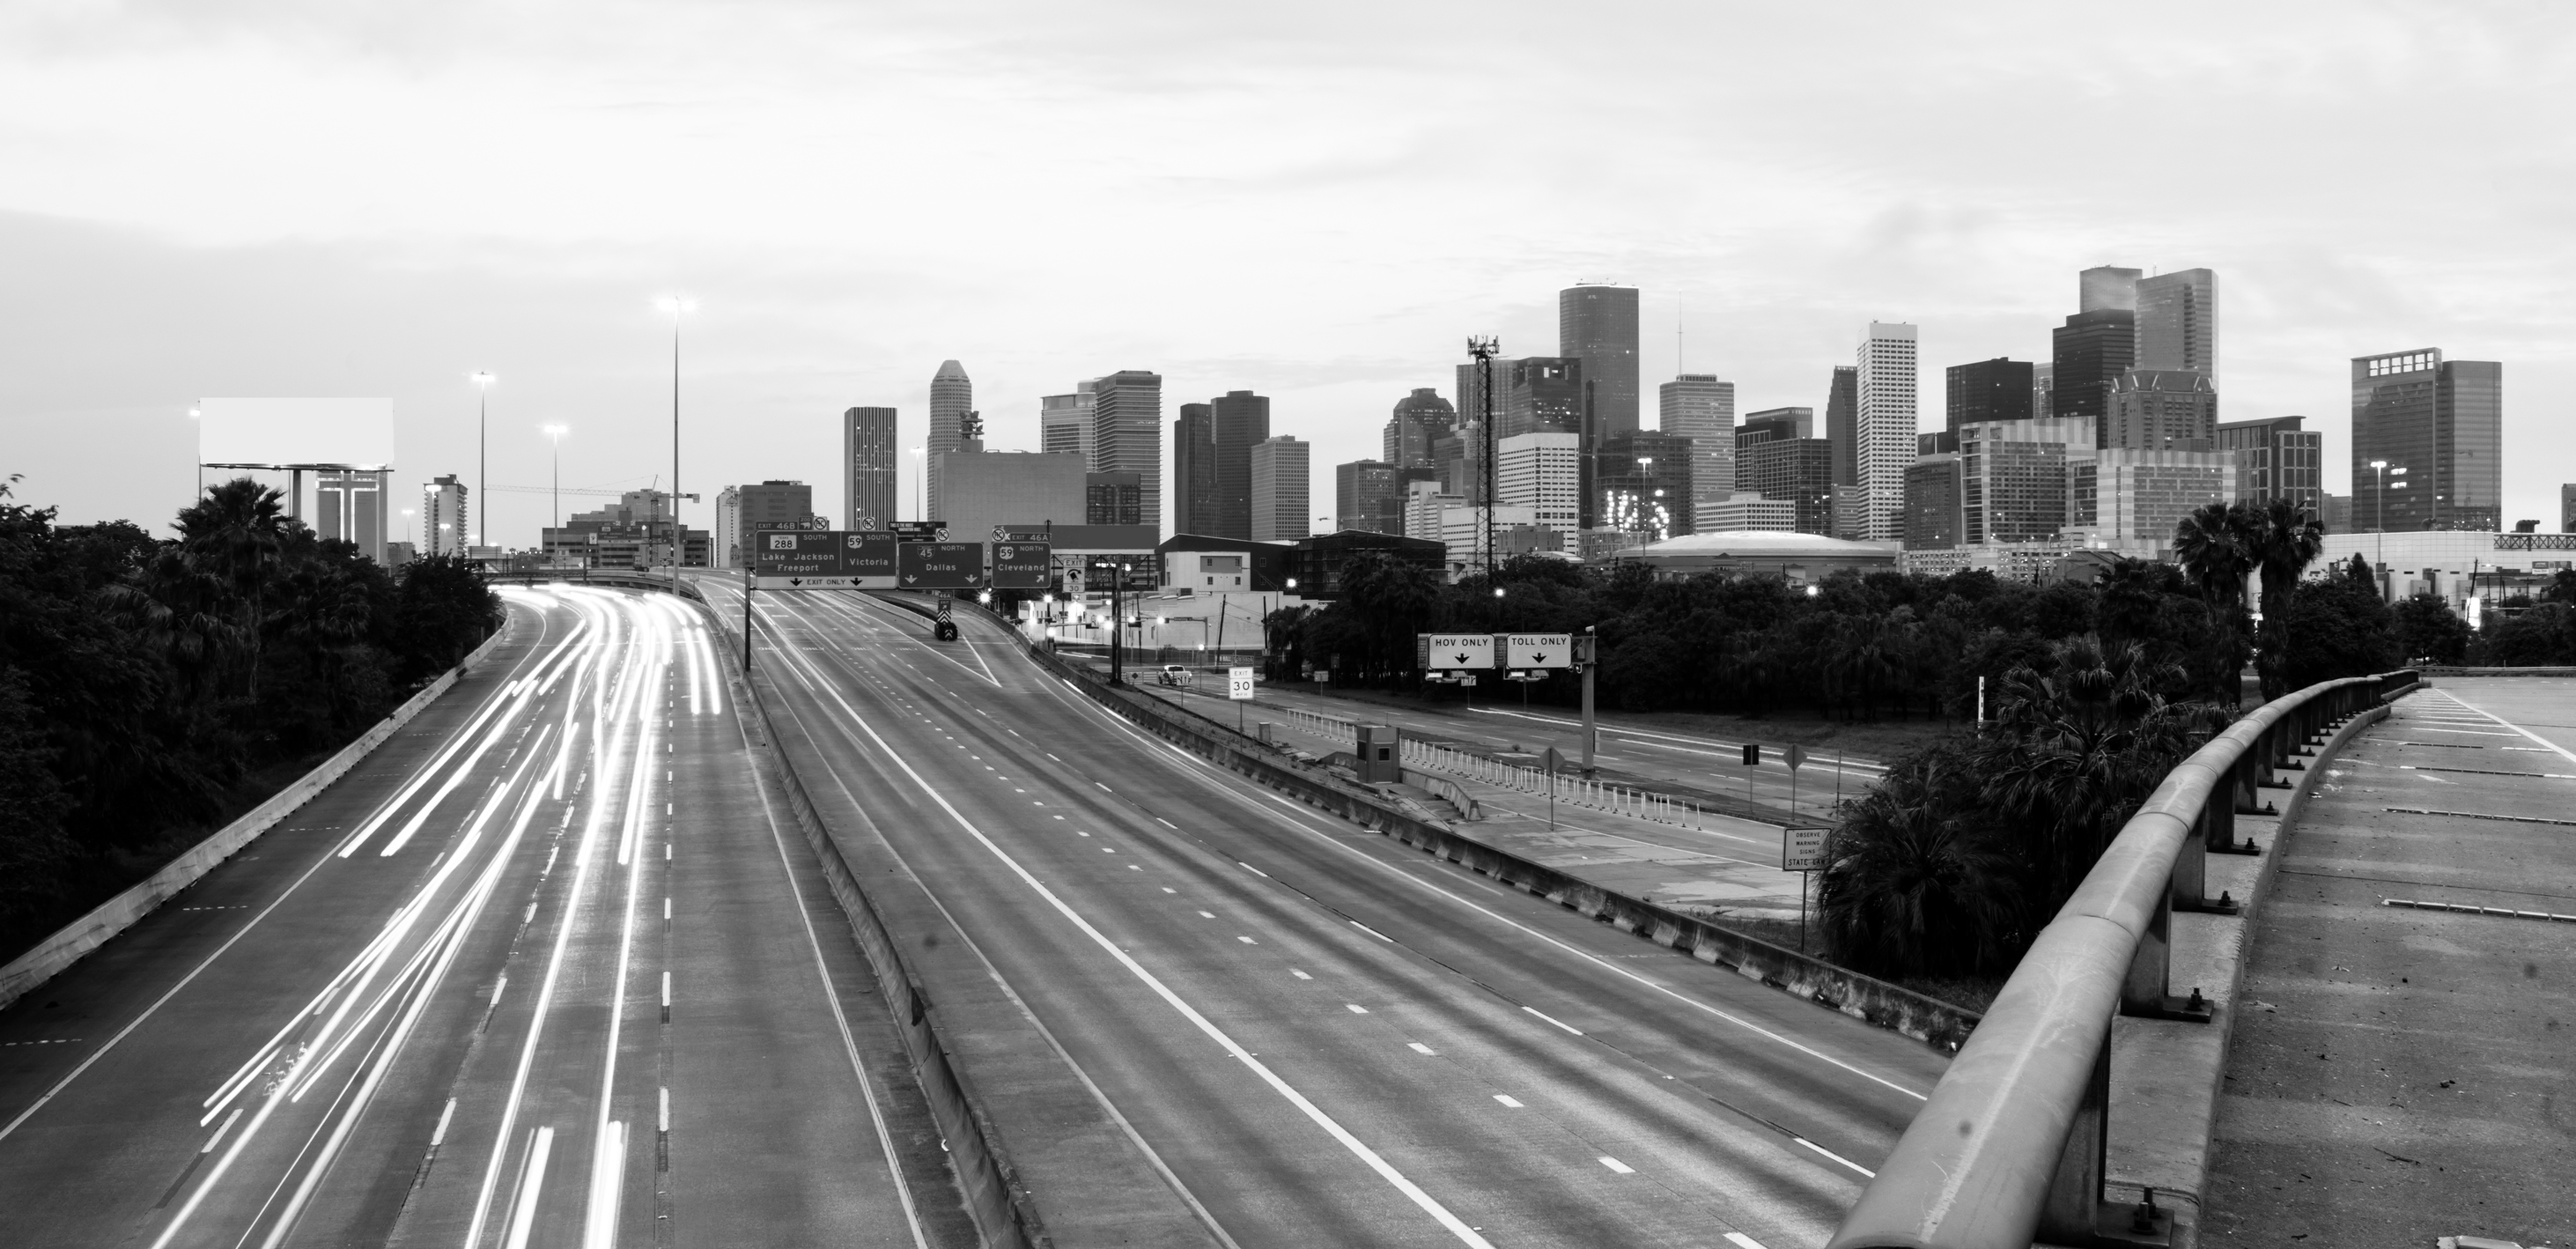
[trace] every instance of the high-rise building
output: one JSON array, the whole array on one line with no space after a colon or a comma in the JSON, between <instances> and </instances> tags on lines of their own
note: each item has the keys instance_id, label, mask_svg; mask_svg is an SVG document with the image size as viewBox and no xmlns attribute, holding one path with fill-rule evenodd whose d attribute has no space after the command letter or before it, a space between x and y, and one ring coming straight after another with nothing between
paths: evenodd
<instances>
[{"instance_id":1,"label":"high-rise building","mask_svg":"<svg viewBox=\"0 0 2576 1249\"><path fill-rule=\"evenodd\" d=\"M2440 350L2427 348L2352 359L2351 478L2358 531L2497 530L2501 529L2501 363L2443 360ZM2383 473L2368 467L2373 460L2388 465Z\"/></svg>"},{"instance_id":2,"label":"high-rise building","mask_svg":"<svg viewBox=\"0 0 2576 1249\"><path fill-rule=\"evenodd\" d=\"M386 559L388 502L385 470L327 470L317 474L315 528L320 539L354 543L360 555L382 565Z\"/></svg>"},{"instance_id":3,"label":"high-rise building","mask_svg":"<svg viewBox=\"0 0 2576 1249\"><path fill-rule=\"evenodd\" d=\"M1383 461L1361 460L1335 466L1336 529L1401 535L1403 526L1402 470Z\"/></svg>"},{"instance_id":4,"label":"high-rise building","mask_svg":"<svg viewBox=\"0 0 2576 1249\"><path fill-rule=\"evenodd\" d=\"M454 474L436 476L423 490L420 542L422 551L431 556L467 555L471 544L469 488Z\"/></svg>"},{"instance_id":5,"label":"high-rise building","mask_svg":"<svg viewBox=\"0 0 2576 1249\"><path fill-rule=\"evenodd\" d=\"M2217 370L2217 285L2213 271L2198 267L2135 280L2135 368L2197 372L2215 381Z\"/></svg>"},{"instance_id":6,"label":"high-rise building","mask_svg":"<svg viewBox=\"0 0 2576 1249\"><path fill-rule=\"evenodd\" d=\"M1951 550L1962 544L1965 527L1963 508L1964 491L1961 458L1955 451L1920 456L1906 468L1904 492L1904 530L1902 538L1906 550Z\"/></svg>"},{"instance_id":7,"label":"high-rise building","mask_svg":"<svg viewBox=\"0 0 2576 1249\"><path fill-rule=\"evenodd\" d=\"M1275 435L1254 444L1250 451L1250 536L1252 541L1279 541L1309 537L1309 445L1290 435Z\"/></svg>"},{"instance_id":8,"label":"high-rise building","mask_svg":"<svg viewBox=\"0 0 2576 1249\"><path fill-rule=\"evenodd\" d=\"M1163 482L1161 376L1148 370L1125 370L1096 379L1093 384L1093 448L1089 464L1093 472L1136 472L1140 494L1140 525L1161 526ZM1220 439L1223 426L1219 415Z\"/></svg>"},{"instance_id":9,"label":"high-rise building","mask_svg":"<svg viewBox=\"0 0 2576 1249\"><path fill-rule=\"evenodd\" d=\"M2052 417L2053 409L2052 395L2054 376L2054 366L2052 362L2032 364L2033 383L2027 415L2032 419L2047 419Z\"/></svg>"},{"instance_id":10,"label":"high-rise building","mask_svg":"<svg viewBox=\"0 0 2576 1249\"><path fill-rule=\"evenodd\" d=\"M2320 518L2327 534L2359 532L2352 525L2352 495L2320 494Z\"/></svg>"},{"instance_id":11,"label":"high-rise building","mask_svg":"<svg viewBox=\"0 0 2576 1249\"><path fill-rule=\"evenodd\" d=\"M958 360L942 361L930 384L929 425L925 446L934 466L941 454L960 449L965 422L973 407L972 384ZM934 472L927 484L928 496L925 515L933 519L942 519L939 503L939 486Z\"/></svg>"},{"instance_id":12,"label":"high-rise building","mask_svg":"<svg viewBox=\"0 0 2576 1249\"><path fill-rule=\"evenodd\" d=\"M1581 515L1581 436L1572 432L1538 431L1501 440L1496 447L1496 496L1501 505L1533 508L1534 524L1570 533L1579 527Z\"/></svg>"},{"instance_id":13,"label":"high-rise building","mask_svg":"<svg viewBox=\"0 0 2576 1249\"><path fill-rule=\"evenodd\" d=\"M1397 401L1383 434L1381 461L1400 469L1430 466L1433 462L1432 443L1438 436L1449 431L1458 422L1458 412L1432 388L1416 388L1407 398Z\"/></svg>"},{"instance_id":14,"label":"high-rise building","mask_svg":"<svg viewBox=\"0 0 2576 1249\"><path fill-rule=\"evenodd\" d=\"M1270 400L1247 390L1231 391L1211 402L1217 485L1215 521L1207 535L1250 540L1255 522L1252 495L1252 448L1271 436Z\"/></svg>"},{"instance_id":15,"label":"high-rise building","mask_svg":"<svg viewBox=\"0 0 2576 1249\"><path fill-rule=\"evenodd\" d=\"M1693 439L1692 477L1695 494L1692 504L1694 531L1702 531L1698 513L1728 499L1735 474L1735 385L1710 374L1682 374L1659 387L1659 432Z\"/></svg>"},{"instance_id":16,"label":"high-rise building","mask_svg":"<svg viewBox=\"0 0 2576 1249\"><path fill-rule=\"evenodd\" d=\"M1448 509L1467 506L1465 496L1443 491L1438 481L1415 480L1406 482L1403 498L1403 532L1405 536L1439 540L1442 534L1442 514Z\"/></svg>"},{"instance_id":17,"label":"high-rise building","mask_svg":"<svg viewBox=\"0 0 2576 1249\"><path fill-rule=\"evenodd\" d=\"M890 407L853 407L846 410L843 418L845 491L845 528L855 531L888 529L898 518L898 490L901 467L897 433L897 410Z\"/></svg>"},{"instance_id":18,"label":"high-rise building","mask_svg":"<svg viewBox=\"0 0 2576 1249\"><path fill-rule=\"evenodd\" d=\"M2082 417L2095 420L2097 441L2109 441L2109 396L2119 377L2134 364L2134 311L2106 307L2074 314L2052 332L2051 416L2058 417Z\"/></svg>"},{"instance_id":19,"label":"high-rise building","mask_svg":"<svg viewBox=\"0 0 2576 1249\"><path fill-rule=\"evenodd\" d=\"M1583 433L1585 417L1585 390L1582 360L1557 357L1528 357L1496 362L1497 439L1542 431Z\"/></svg>"},{"instance_id":20,"label":"high-rise building","mask_svg":"<svg viewBox=\"0 0 2576 1249\"><path fill-rule=\"evenodd\" d=\"M2143 450L2101 448L2089 458L2070 461L2070 528L2080 528L2114 546L2153 551L2160 557L2170 551L2177 527L2189 513L2208 504L2231 502L2238 494L2234 453L2210 451Z\"/></svg>"},{"instance_id":21,"label":"high-rise building","mask_svg":"<svg viewBox=\"0 0 2576 1249\"><path fill-rule=\"evenodd\" d=\"M1174 508L1173 533L1215 536L1220 514L1219 472L1211 409L1209 404L1182 404L1174 428L1173 457Z\"/></svg>"},{"instance_id":22,"label":"high-rise building","mask_svg":"<svg viewBox=\"0 0 2576 1249\"><path fill-rule=\"evenodd\" d=\"M2321 432L2301 430L2302 417L2294 415L2264 420L2218 423L2214 429L2214 448L2237 456L2239 501L2257 506L2282 499L2313 515L2320 510L2322 450Z\"/></svg>"},{"instance_id":23,"label":"high-rise building","mask_svg":"<svg viewBox=\"0 0 2576 1249\"><path fill-rule=\"evenodd\" d=\"M2099 266L2082 271L2079 275L2079 312L2110 310L2135 312L2138 306L2138 285L2142 271L2138 269L2110 266Z\"/></svg>"},{"instance_id":24,"label":"high-rise building","mask_svg":"<svg viewBox=\"0 0 2576 1249\"><path fill-rule=\"evenodd\" d=\"M1639 292L1635 287L1579 284L1559 292L1559 356L1583 361L1577 382L1588 383L1595 427L1591 435L1599 443L1640 429ZM1506 426L1504 433L1531 432ZM1579 422L1565 428L1580 432Z\"/></svg>"},{"instance_id":25,"label":"high-rise building","mask_svg":"<svg viewBox=\"0 0 2576 1249\"><path fill-rule=\"evenodd\" d=\"M1961 544L2028 543L2057 539L2069 523L2070 463L2089 462L2096 450L2093 423L2079 417L1974 422L1963 426L1955 434L1960 467Z\"/></svg>"},{"instance_id":26,"label":"high-rise building","mask_svg":"<svg viewBox=\"0 0 2576 1249\"><path fill-rule=\"evenodd\" d=\"M2562 483L2560 487L2561 533L2576 533L2576 483Z\"/></svg>"},{"instance_id":27,"label":"high-rise building","mask_svg":"<svg viewBox=\"0 0 2576 1249\"><path fill-rule=\"evenodd\" d=\"M1604 442L1594 456L1594 487L1599 499L1596 528L1649 536L1655 541L1694 532L1691 439L1641 430Z\"/></svg>"},{"instance_id":28,"label":"high-rise building","mask_svg":"<svg viewBox=\"0 0 2576 1249\"><path fill-rule=\"evenodd\" d=\"M740 568L746 565L741 508L740 486L728 485L719 490L715 500L710 551L710 567Z\"/></svg>"},{"instance_id":29,"label":"high-rise building","mask_svg":"<svg viewBox=\"0 0 2576 1249\"><path fill-rule=\"evenodd\" d=\"M2001 358L1951 366L1946 371L1946 429L1954 432L1969 422L2023 419L2030 415L2034 385L2032 364Z\"/></svg>"},{"instance_id":30,"label":"high-rise building","mask_svg":"<svg viewBox=\"0 0 2576 1249\"><path fill-rule=\"evenodd\" d=\"M740 522L745 532L757 532L764 523L804 525L813 519L812 488L805 482L788 480L768 480L757 484L737 486L741 511ZM646 519L662 519L657 512L649 511L653 501L648 497Z\"/></svg>"},{"instance_id":31,"label":"high-rise building","mask_svg":"<svg viewBox=\"0 0 2576 1249\"><path fill-rule=\"evenodd\" d=\"M1834 446L1832 483L1836 486L1857 486L1860 482L1858 463L1858 369L1854 366L1834 366L1826 408L1826 436Z\"/></svg>"},{"instance_id":32,"label":"high-rise building","mask_svg":"<svg viewBox=\"0 0 2576 1249\"><path fill-rule=\"evenodd\" d=\"M1041 451L1053 454L1075 454L1083 456L1087 464L1090 458L1091 382L1082 382L1075 394L1043 396L1041 400Z\"/></svg>"},{"instance_id":33,"label":"high-rise building","mask_svg":"<svg viewBox=\"0 0 2576 1249\"><path fill-rule=\"evenodd\" d=\"M1868 540L1894 541L1903 539L1902 511L1905 468L1915 459L1917 427L1917 328L1909 323L1871 323L1858 349L1856 436L1859 482L1866 492Z\"/></svg>"},{"instance_id":34,"label":"high-rise building","mask_svg":"<svg viewBox=\"0 0 2576 1249\"><path fill-rule=\"evenodd\" d=\"M1454 427L1483 419L1486 399L1482 384L1483 370L1477 361L1456 365L1456 392L1459 397ZM1497 360L1493 365L1497 391L1491 398L1493 416L1499 421L1504 411L1504 403L1501 396L1508 364Z\"/></svg>"},{"instance_id":35,"label":"high-rise building","mask_svg":"<svg viewBox=\"0 0 2576 1249\"><path fill-rule=\"evenodd\" d=\"M2131 367L2114 380L2098 440L2100 446L2142 450L2209 450L2215 437L2217 397L2208 375L2196 370L2156 370Z\"/></svg>"},{"instance_id":36,"label":"high-rise building","mask_svg":"<svg viewBox=\"0 0 2576 1249\"><path fill-rule=\"evenodd\" d=\"M1142 488L1140 474L1131 471L1087 472L1083 478L1084 501L1083 514L1084 524L1096 526L1135 526L1145 524L1148 517L1142 506Z\"/></svg>"},{"instance_id":37,"label":"high-rise building","mask_svg":"<svg viewBox=\"0 0 2576 1249\"><path fill-rule=\"evenodd\" d=\"M1831 479L1835 449L1830 439L1813 437L1813 409L1794 406L1751 413L1735 431L1735 454L1729 503L1739 502L1748 493L1791 507L1788 524L1760 526L1829 536L1832 521L1834 488Z\"/></svg>"}]
</instances>

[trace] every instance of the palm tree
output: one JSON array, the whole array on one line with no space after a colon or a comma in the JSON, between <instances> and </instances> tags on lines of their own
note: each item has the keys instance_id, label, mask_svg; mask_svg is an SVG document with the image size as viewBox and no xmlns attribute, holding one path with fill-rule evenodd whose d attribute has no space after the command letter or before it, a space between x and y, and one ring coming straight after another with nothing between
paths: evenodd
<instances>
[{"instance_id":1,"label":"palm tree","mask_svg":"<svg viewBox=\"0 0 2576 1249\"><path fill-rule=\"evenodd\" d=\"M2221 688L2216 691L2229 706L2241 702L2240 676L2245 645L2241 621L2245 580L2258 563L2253 544L2260 525L2257 512L2238 503L2211 503L2194 510L2179 523L2174 538L2174 553L2202 593L2233 661L2222 666Z\"/></svg>"},{"instance_id":2,"label":"palm tree","mask_svg":"<svg viewBox=\"0 0 2576 1249\"><path fill-rule=\"evenodd\" d=\"M263 631L267 623L266 594L292 522L283 517L280 492L246 477L209 487L204 498L177 515L182 559L191 571L212 579L228 601L229 614L249 651L248 694L257 697Z\"/></svg>"},{"instance_id":3,"label":"palm tree","mask_svg":"<svg viewBox=\"0 0 2576 1249\"><path fill-rule=\"evenodd\" d=\"M2004 966L2025 924L2021 875L1989 822L1980 818L1975 770L1955 746L1937 746L1895 763L1885 781L1846 807L1846 817L1829 842L1828 863L1820 883L1820 918L1828 948L1850 965L1882 975L1973 974Z\"/></svg>"},{"instance_id":4,"label":"palm tree","mask_svg":"<svg viewBox=\"0 0 2576 1249\"><path fill-rule=\"evenodd\" d=\"M2267 701L2284 695L2288 637L2283 627L2291 594L2305 568L2317 558L2322 548L2323 526L2311 513L2286 499L2275 499L2256 511L2248 546L2260 575L2262 620L2256 666L2263 696Z\"/></svg>"},{"instance_id":5,"label":"palm tree","mask_svg":"<svg viewBox=\"0 0 2576 1249\"><path fill-rule=\"evenodd\" d=\"M2175 764L2227 718L2210 704L2169 703L2155 690L2174 681L2173 665L2150 663L2134 642L2105 647L2079 640L2060 644L2052 676L2019 666L2004 677L1995 733L1984 740L1978 762L1988 802L2037 841L2032 858L2047 906L2066 896L2132 813Z\"/></svg>"}]
</instances>

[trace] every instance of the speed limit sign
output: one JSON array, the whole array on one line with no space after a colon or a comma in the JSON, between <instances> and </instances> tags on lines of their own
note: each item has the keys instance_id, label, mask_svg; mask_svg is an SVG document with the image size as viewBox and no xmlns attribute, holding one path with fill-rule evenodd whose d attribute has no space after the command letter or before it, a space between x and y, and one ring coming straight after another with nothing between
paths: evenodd
<instances>
[{"instance_id":1,"label":"speed limit sign","mask_svg":"<svg viewBox=\"0 0 2576 1249\"><path fill-rule=\"evenodd\" d=\"M1250 667L1233 667L1228 669L1228 698L1237 701L1250 700L1254 698L1254 669Z\"/></svg>"}]
</instances>

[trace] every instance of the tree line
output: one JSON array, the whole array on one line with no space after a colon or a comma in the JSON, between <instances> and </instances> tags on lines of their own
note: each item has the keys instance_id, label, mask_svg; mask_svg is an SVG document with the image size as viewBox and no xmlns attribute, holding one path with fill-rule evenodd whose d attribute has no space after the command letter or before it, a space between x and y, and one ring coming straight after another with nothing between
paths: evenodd
<instances>
[{"instance_id":1,"label":"tree line","mask_svg":"<svg viewBox=\"0 0 2576 1249\"><path fill-rule=\"evenodd\" d=\"M281 493L246 478L215 485L174 518L175 537L159 539L127 520L80 526L56 525L57 510L18 503L0 482L0 952L21 949L159 866L231 813L248 807L358 735L497 629L502 608L475 565L461 557L423 557L394 572L285 515Z\"/></svg>"}]
</instances>

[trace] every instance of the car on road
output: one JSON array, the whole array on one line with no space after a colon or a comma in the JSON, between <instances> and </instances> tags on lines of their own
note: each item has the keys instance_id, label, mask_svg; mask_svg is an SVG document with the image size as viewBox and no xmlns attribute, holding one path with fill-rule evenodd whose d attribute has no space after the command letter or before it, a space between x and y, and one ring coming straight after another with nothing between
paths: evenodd
<instances>
[{"instance_id":1,"label":"car on road","mask_svg":"<svg viewBox=\"0 0 2576 1249\"><path fill-rule=\"evenodd\" d=\"M1157 682L1162 685L1187 689L1192 683L1192 672L1184 665L1165 665L1157 673Z\"/></svg>"}]
</instances>

